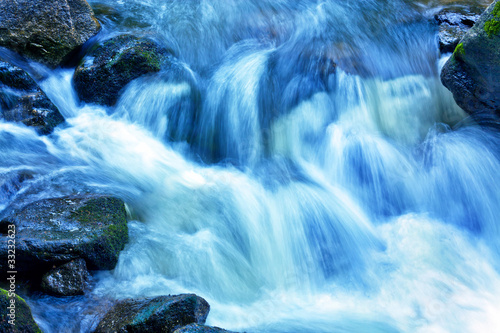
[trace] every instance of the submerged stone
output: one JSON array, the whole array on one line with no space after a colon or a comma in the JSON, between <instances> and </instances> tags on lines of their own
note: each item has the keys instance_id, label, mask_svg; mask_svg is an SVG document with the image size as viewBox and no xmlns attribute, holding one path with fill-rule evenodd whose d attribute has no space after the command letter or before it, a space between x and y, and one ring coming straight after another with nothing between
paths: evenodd
<instances>
[{"instance_id":1,"label":"submerged stone","mask_svg":"<svg viewBox=\"0 0 500 333\"><path fill-rule=\"evenodd\" d=\"M77 68L73 77L74 85L80 99L85 102L111 106L115 104L119 97L121 91L128 83L142 75L159 72L163 66L171 65L172 51L150 37L137 37L130 35L121 35L105 41L89 52L82 62Z\"/></svg>"},{"instance_id":2,"label":"submerged stone","mask_svg":"<svg viewBox=\"0 0 500 333\"><path fill-rule=\"evenodd\" d=\"M85 260L81 259L77 259L53 269L43 276L41 286L43 291L50 294L58 296L68 296L83 295L89 275L86 266Z\"/></svg>"},{"instance_id":3,"label":"submerged stone","mask_svg":"<svg viewBox=\"0 0 500 333\"><path fill-rule=\"evenodd\" d=\"M204 324L210 308L209 304L202 298L194 294L182 294L174 296L162 296L150 298L136 299L128 299L120 301L107 313L99 324L94 332L157 332L170 333L175 331L176 329L192 323Z\"/></svg>"},{"instance_id":4,"label":"submerged stone","mask_svg":"<svg viewBox=\"0 0 500 333\"><path fill-rule=\"evenodd\" d=\"M100 30L100 26L89 4L84 0L5 0L1 2L0 19L0 45L10 49L28 58L42 63L50 67L56 67L66 60L72 53Z\"/></svg>"}]
</instances>

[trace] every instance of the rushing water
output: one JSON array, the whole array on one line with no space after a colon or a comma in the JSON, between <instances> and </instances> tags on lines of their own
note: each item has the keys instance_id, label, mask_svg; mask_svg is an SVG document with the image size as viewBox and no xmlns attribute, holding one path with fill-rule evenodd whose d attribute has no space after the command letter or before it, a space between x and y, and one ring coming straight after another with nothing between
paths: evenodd
<instances>
[{"instance_id":1,"label":"rushing water","mask_svg":"<svg viewBox=\"0 0 500 333\"><path fill-rule=\"evenodd\" d=\"M196 292L212 304L208 324L247 332L498 332L500 328L500 190L500 134L469 122L439 80L440 59L436 38L437 29L429 18L433 11L428 2L393 0L328 1L256 0L94 0L90 2L105 27L99 38L118 32L155 32L174 49L187 75L174 83L165 72L131 82L115 107L105 109L80 103L71 85L72 68L52 71L40 84L68 121L48 137L37 136L32 130L9 123L0 123L0 170L7 179L21 171L33 177L21 183L7 183L21 191L6 191L0 195L2 208L18 198L28 200L89 191L114 194L128 203L131 239L114 271L95 274L93 291L84 297L59 299L34 296L29 299L41 327L48 332L87 331L95 324L95 310L104 299Z\"/></svg>"}]
</instances>

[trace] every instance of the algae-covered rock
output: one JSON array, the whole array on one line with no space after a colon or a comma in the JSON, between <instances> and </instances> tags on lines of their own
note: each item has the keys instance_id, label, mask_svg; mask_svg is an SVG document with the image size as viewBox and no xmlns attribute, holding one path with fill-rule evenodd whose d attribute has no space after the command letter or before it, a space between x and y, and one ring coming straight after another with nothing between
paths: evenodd
<instances>
[{"instance_id":1,"label":"algae-covered rock","mask_svg":"<svg viewBox=\"0 0 500 333\"><path fill-rule=\"evenodd\" d=\"M28 58L42 63L51 67L56 67L66 60L72 53L100 30L100 26L89 4L84 0L0 0L0 45L10 49Z\"/></svg>"},{"instance_id":2,"label":"algae-covered rock","mask_svg":"<svg viewBox=\"0 0 500 333\"><path fill-rule=\"evenodd\" d=\"M55 105L49 99L27 72L20 68L9 63L0 60L0 112L2 116L6 121L19 122L31 127L35 128L38 133L43 135L51 133L55 127L64 122L64 119Z\"/></svg>"},{"instance_id":3,"label":"algae-covered rock","mask_svg":"<svg viewBox=\"0 0 500 333\"><path fill-rule=\"evenodd\" d=\"M147 332L170 333L175 331L176 329L192 323L204 324L209 311L209 304L202 298L193 294L183 294L174 296L161 296L152 298L136 299L128 299L120 301L108 312L99 324L94 332Z\"/></svg>"},{"instance_id":4,"label":"algae-covered rock","mask_svg":"<svg viewBox=\"0 0 500 333\"><path fill-rule=\"evenodd\" d=\"M31 311L29 307L23 299L9 291L0 288L0 332L9 333L41 333L40 329L34 320Z\"/></svg>"},{"instance_id":5,"label":"algae-covered rock","mask_svg":"<svg viewBox=\"0 0 500 333\"><path fill-rule=\"evenodd\" d=\"M442 83L452 92L455 100L460 107L477 118L490 119L497 119L500 115L500 2L495 0L481 16L477 23L468 32L457 46L452 56L444 66L441 75Z\"/></svg>"},{"instance_id":6,"label":"algae-covered rock","mask_svg":"<svg viewBox=\"0 0 500 333\"><path fill-rule=\"evenodd\" d=\"M43 291L49 294L60 296L68 296L83 295L89 275L86 266L85 260L81 259L77 259L53 269L43 276L41 286Z\"/></svg>"},{"instance_id":7,"label":"algae-covered rock","mask_svg":"<svg viewBox=\"0 0 500 333\"><path fill-rule=\"evenodd\" d=\"M120 252L128 241L128 232L124 202L114 197L94 195L72 196L42 200L32 203L8 213L0 221L0 231L8 230L7 225L14 225L16 233L16 267L19 273L34 276L42 275L51 268L79 258L84 259L90 269L110 270L115 267ZM4 270L3 266L7 261L7 249L6 234L4 234L0 243L0 269Z\"/></svg>"},{"instance_id":8,"label":"algae-covered rock","mask_svg":"<svg viewBox=\"0 0 500 333\"><path fill-rule=\"evenodd\" d=\"M221 328L202 325L196 324L192 324L185 326L174 331L174 333L236 333L231 331L225 330Z\"/></svg>"},{"instance_id":9,"label":"algae-covered rock","mask_svg":"<svg viewBox=\"0 0 500 333\"><path fill-rule=\"evenodd\" d=\"M131 81L141 76L146 74L159 72L162 67L170 65L172 51L163 46L158 42L151 38L141 37L137 37L129 35L120 35L105 41L89 52L82 62L77 68L73 78L75 88L81 100L88 103L93 103L110 106L115 104L119 97L121 90Z\"/></svg>"}]
</instances>

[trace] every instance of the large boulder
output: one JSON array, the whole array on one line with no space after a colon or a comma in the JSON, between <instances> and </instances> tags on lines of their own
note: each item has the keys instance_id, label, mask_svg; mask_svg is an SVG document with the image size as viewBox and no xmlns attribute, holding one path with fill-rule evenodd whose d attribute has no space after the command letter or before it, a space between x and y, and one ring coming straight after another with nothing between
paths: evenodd
<instances>
[{"instance_id":1,"label":"large boulder","mask_svg":"<svg viewBox=\"0 0 500 333\"><path fill-rule=\"evenodd\" d=\"M75 88L80 99L85 102L111 106L115 104L120 95L120 91L131 81L143 75L158 72L165 66L171 65L172 51L150 37L137 37L130 35L120 35L105 41L90 51L76 70L73 78Z\"/></svg>"},{"instance_id":2,"label":"large boulder","mask_svg":"<svg viewBox=\"0 0 500 333\"><path fill-rule=\"evenodd\" d=\"M89 4L84 0L0 0L0 45L10 49L28 58L42 63L54 68L63 62L77 49L100 30L100 26Z\"/></svg>"},{"instance_id":3,"label":"large boulder","mask_svg":"<svg viewBox=\"0 0 500 333\"><path fill-rule=\"evenodd\" d=\"M77 259L53 269L43 276L41 286L44 292L57 296L68 296L83 295L86 287L89 274L87 270L85 260L81 259Z\"/></svg>"},{"instance_id":4,"label":"large boulder","mask_svg":"<svg viewBox=\"0 0 500 333\"><path fill-rule=\"evenodd\" d=\"M13 290L8 290L0 289L0 332L9 333L41 333L40 329L34 320L31 311L29 307L23 299L15 294Z\"/></svg>"},{"instance_id":5,"label":"large boulder","mask_svg":"<svg viewBox=\"0 0 500 333\"><path fill-rule=\"evenodd\" d=\"M174 333L236 333L234 332L225 330L221 328L202 325L196 324L192 324L185 326L174 331Z\"/></svg>"},{"instance_id":6,"label":"large boulder","mask_svg":"<svg viewBox=\"0 0 500 333\"><path fill-rule=\"evenodd\" d=\"M174 296L161 296L152 298L134 299L128 299L120 301L107 313L99 324L94 332L147 332L170 333L175 331L176 329L192 323L204 324L210 308L208 303L202 298L193 294L183 294Z\"/></svg>"},{"instance_id":7,"label":"large boulder","mask_svg":"<svg viewBox=\"0 0 500 333\"><path fill-rule=\"evenodd\" d=\"M43 135L51 133L56 126L64 122L64 119L55 105L49 99L27 72L20 68L9 63L0 60L0 112L2 117L7 121L19 122L31 127L34 127L38 133Z\"/></svg>"},{"instance_id":8,"label":"large boulder","mask_svg":"<svg viewBox=\"0 0 500 333\"><path fill-rule=\"evenodd\" d=\"M452 56L444 66L441 75L442 83L452 92L455 100L462 109L479 119L497 119L500 115L500 2L496 0L490 5L477 22L468 32L457 46Z\"/></svg>"},{"instance_id":9,"label":"large boulder","mask_svg":"<svg viewBox=\"0 0 500 333\"><path fill-rule=\"evenodd\" d=\"M0 261L0 270L5 272L7 263L9 231L15 229L16 258L15 267L19 274L25 274L27 278L40 276L51 268L79 258L84 259L90 269L108 270L114 268L118 260L119 253L128 241L128 232L124 202L114 197L94 195L87 195L47 199L34 202L23 207L9 212L0 220Z\"/></svg>"}]
</instances>

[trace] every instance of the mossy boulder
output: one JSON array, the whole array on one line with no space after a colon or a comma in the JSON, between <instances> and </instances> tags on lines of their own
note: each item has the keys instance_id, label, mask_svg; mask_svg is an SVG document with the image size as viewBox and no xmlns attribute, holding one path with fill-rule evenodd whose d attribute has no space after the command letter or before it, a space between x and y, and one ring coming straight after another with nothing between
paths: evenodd
<instances>
[{"instance_id":1,"label":"mossy boulder","mask_svg":"<svg viewBox=\"0 0 500 333\"><path fill-rule=\"evenodd\" d=\"M57 296L68 296L83 295L86 287L89 275L86 265L85 260L81 259L77 259L53 269L43 276L41 286L44 292Z\"/></svg>"},{"instance_id":2,"label":"mossy boulder","mask_svg":"<svg viewBox=\"0 0 500 333\"><path fill-rule=\"evenodd\" d=\"M479 121L496 123L500 114L500 2L496 0L490 5L477 22L467 33L457 46L452 56L444 66L441 75L441 81L453 94L455 100L460 107L473 116ZM499 27L498 32L493 28L497 22Z\"/></svg>"},{"instance_id":3,"label":"mossy boulder","mask_svg":"<svg viewBox=\"0 0 500 333\"><path fill-rule=\"evenodd\" d=\"M36 278L44 274L52 268L79 258L84 259L89 269L100 270L109 270L115 267L120 252L128 241L128 231L124 203L119 199L110 196L90 195L83 196L71 196L41 200L6 213L0 221L1 242L0 247L0 270L6 271L7 255L7 235L10 225L14 225L16 232L16 267L18 274L23 275L27 278Z\"/></svg>"},{"instance_id":4,"label":"mossy boulder","mask_svg":"<svg viewBox=\"0 0 500 333\"><path fill-rule=\"evenodd\" d=\"M55 127L64 122L64 119L57 108L50 100L26 71L9 63L0 60L0 112L3 118L8 121L19 122L31 127L34 127L38 133L43 135L51 133Z\"/></svg>"},{"instance_id":5,"label":"mossy boulder","mask_svg":"<svg viewBox=\"0 0 500 333\"><path fill-rule=\"evenodd\" d=\"M26 302L20 297L6 290L0 288L0 332L9 333L15 333L19 332L26 333L41 333L40 329L34 320L30 309ZM8 307L15 308L14 312ZM12 325L13 322L16 325Z\"/></svg>"},{"instance_id":6,"label":"mossy boulder","mask_svg":"<svg viewBox=\"0 0 500 333\"><path fill-rule=\"evenodd\" d=\"M88 53L76 70L73 77L74 85L80 99L85 102L109 106L114 105L120 96L120 91L131 81L143 75L159 72L165 66L171 65L172 51L159 43L151 37L137 37L130 35L120 35L102 42Z\"/></svg>"},{"instance_id":7,"label":"mossy boulder","mask_svg":"<svg viewBox=\"0 0 500 333\"><path fill-rule=\"evenodd\" d=\"M192 324L185 326L174 331L174 333L236 333L231 331L225 330L221 328L202 325L196 324Z\"/></svg>"},{"instance_id":8,"label":"mossy boulder","mask_svg":"<svg viewBox=\"0 0 500 333\"><path fill-rule=\"evenodd\" d=\"M56 67L69 58L73 52L80 47L100 30L100 26L89 4L84 0L2 0L1 4L0 17L0 45L10 49L28 58L42 63L51 67Z\"/></svg>"},{"instance_id":9,"label":"mossy boulder","mask_svg":"<svg viewBox=\"0 0 500 333\"><path fill-rule=\"evenodd\" d=\"M125 333L140 332L146 332L169 333L174 332L176 329L192 323L204 324L210 308L208 303L202 298L193 294L182 294L174 296L163 296L139 299L128 299L120 301L107 313L99 324L94 332L121 332Z\"/></svg>"}]
</instances>

